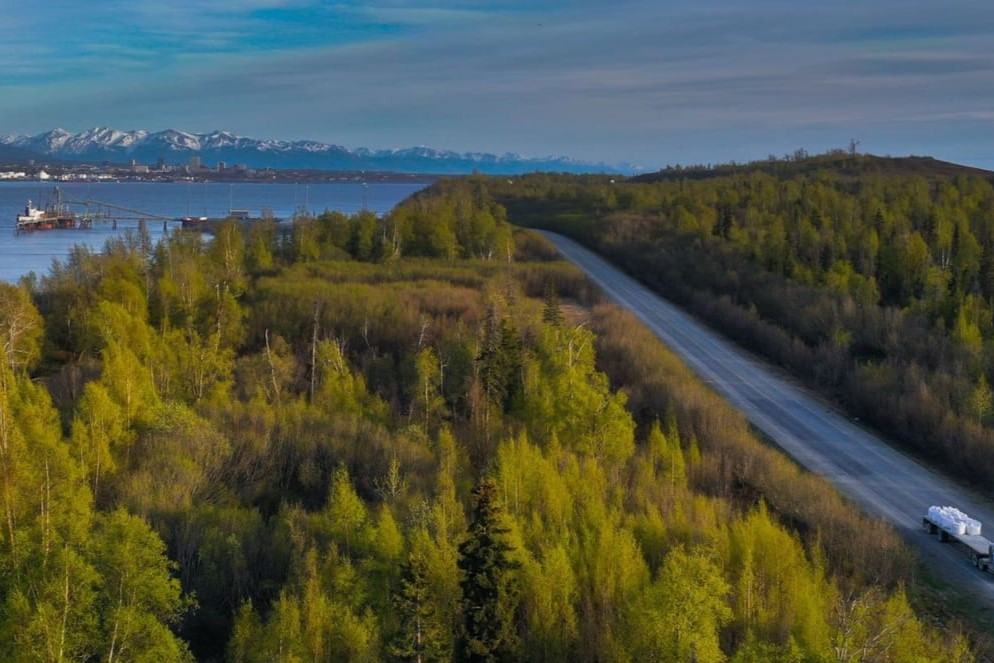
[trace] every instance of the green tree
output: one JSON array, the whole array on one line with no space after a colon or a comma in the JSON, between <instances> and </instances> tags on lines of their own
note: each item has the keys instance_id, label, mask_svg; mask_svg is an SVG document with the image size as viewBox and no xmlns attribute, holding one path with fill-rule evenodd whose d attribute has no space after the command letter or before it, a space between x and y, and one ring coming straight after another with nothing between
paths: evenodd
<instances>
[{"instance_id":1,"label":"green tree","mask_svg":"<svg viewBox=\"0 0 994 663\"><path fill-rule=\"evenodd\" d=\"M135 441L134 431L127 427L123 408L112 398L99 380L86 385L72 425L71 443L80 466L85 472L95 500L100 501L105 480L117 471L117 457Z\"/></svg>"},{"instance_id":2,"label":"green tree","mask_svg":"<svg viewBox=\"0 0 994 663\"><path fill-rule=\"evenodd\" d=\"M361 498L357 495L351 481L347 470L342 465L333 474L327 505L325 512L330 529L336 537L345 542L346 553L350 553L352 546L356 541L360 530L367 521L367 509Z\"/></svg>"},{"instance_id":3,"label":"green tree","mask_svg":"<svg viewBox=\"0 0 994 663\"><path fill-rule=\"evenodd\" d=\"M986 376L981 375L976 385L972 391L968 403L971 413L977 417L978 423L983 423L984 419L990 415L994 409L994 393L988 383Z\"/></svg>"},{"instance_id":4,"label":"green tree","mask_svg":"<svg viewBox=\"0 0 994 663\"><path fill-rule=\"evenodd\" d=\"M171 575L177 565L166 558L164 542L142 521L120 509L98 519L94 541L94 565L101 574L100 593L102 645L101 659L111 663L118 661L188 661L192 659L185 644L171 632L169 626L177 623L190 604L182 595L179 581Z\"/></svg>"},{"instance_id":5,"label":"green tree","mask_svg":"<svg viewBox=\"0 0 994 663\"><path fill-rule=\"evenodd\" d=\"M292 244L288 247L291 262L308 262L320 259L321 249L319 242L319 234L320 230L317 223L311 216L299 216L294 218L292 226Z\"/></svg>"},{"instance_id":6,"label":"green tree","mask_svg":"<svg viewBox=\"0 0 994 663\"><path fill-rule=\"evenodd\" d=\"M317 342L314 354L315 359L314 366L316 389L314 395L314 404L330 413L358 418L364 416L374 420L384 419L386 415L386 406L382 401L368 392L363 374L353 372L339 342L331 340L322 340Z\"/></svg>"},{"instance_id":7,"label":"green tree","mask_svg":"<svg viewBox=\"0 0 994 663\"><path fill-rule=\"evenodd\" d=\"M623 392L612 392L606 374L596 370L593 333L581 325L573 328L559 328L543 324L540 332L534 360L525 362L525 380L523 390L523 416L532 439L548 442L554 436L567 447L595 457L602 462L616 464L628 458L634 451L634 421L625 407L627 398Z\"/></svg>"},{"instance_id":8,"label":"green tree","mask_svg":"<svg viewBox=\"0 0 994 663\"><path fill-rule=\"evenodd\" d=\"M320 228L320 232L321 242L323 246L332 246L343 252L348 252L351 232L350 224L350 220L344 213L336 211L332 212L326 211L318 217L318 221Z\"/></svg>"},{"instance_id":9,"label":"green tree","mask_svg":"<svg viewBox=\"0 0 994 663\"><path fill-rule=\"evenodd\" d=\"M558 294L554 287L549 286L546 290L545 297L545 302L542 319L544 323L556 328L562 328L565 324L565 319L561 310Z\"/></svg>"},{"instance_id":10,"label":"green tree","mask_svg":"<svg viewBox=\"0 0 994 663\"><path fill-rule=\"evenodd\" d=\"M442 365L440 359L433 349L425 347L416 354L415 361L416 382L411 404L410 416L413 420L416 416L426 435L448 414L445 401L441 394L442 378Z\"/></svg>"},{"instance_id":11,"label":"green tree","mask_svg":"<svg viewBox=\"0 0 994 663\"><path fill-rule=\"evenodd\" d=\"M532 660L545 661L565 661L576 647L579 633L577 616L575 606L578 595L577 579L564 544L559 544L543 551L542 559L524 565L522 572L522 600L526 623L523 650L528 651Z\"/></svg>"},{"instance_id":12,"label":"green tree","mask_svg":"<svg viewBox=\"0 0 994 663\"><path fill-rule=\"evenodd\" d=\"M5 283L0 283L0 343L4 355L12 370L17 371L30 369L40 357L41 342L43 331L43 319L31 301L28 292L22 288Z\"/></svg>"},{"instance_id":13,"label":"green tree","mask_svg":"<svg viewBox=\"0 0 994 663\"><path fill-rule=\"evenodd\" d=\"M646 451L660 479L670 486L671 490L683 489L687 486L686 463L678 434L674 428L672 434L664 435L658 420L655 419L646 440Z\"/></svg>"},{"instance_id":14,"label":"green tree","mask_svg":"<svg viewBox=\"0 0 994 663\"><path fill-rule=\"evenodd\" d=\"M404 567L399 587L393 596L392 602L400 624L400 630L388 648L389 653L399 661L422 663L448 660L449 654L447 647L446 626L439 616L434 598L431 592L428 563L421 551L413 549Z\"/></svg>"},{"instance_id":15,"label":"green tree","mask_svg":"<svg viewBox=\"0 0 994 663\"><path fill-rule=\"evenodd\" d=\"M929 650L935 650L934 643L929 643L918 620L912 612L903 589L899 589L889 597L877 587L872 587L863 592L844 597L837 602L833 616L834 631L832 641L832 649L836 660L847 663L855 663L865 661L879 661L899 663L910 661L928 663L948 660L946 651L936 650L936 656L929 656Z\"/></svg>"},{"instance_id":16,"label":"green tree","mask_svg":"<svg viewBox=\"0 0 994 663\"><path fill-rule=\"evenodd\" d=\"M353 218L353 227L350 247L353 257L361 261L375 261L380 257L382 250L379 222L374 214L370 212L362 212Z\"/></svg>"},{"instance_id":17,"label":"green tree","mask_svg":"<svg viewBox=\"0 0 994 663\"><path fill-rule=\"evenodd\" d=\"M459 547L459 568L461 573L463 628L459 651L459 660L473 662L491 662L511 660L517 647L517 635L514 628L514 613L517 601L517 591L515 573L519 565L508 556L512 549L505 541L505 535L510 531L502 525L503 508L499 501L497 485L491 479L483 479L473 492L473 515L466 540Z\"/></svg>"},{"instance_id":18,"label":"green tree","mask_svg":"<svg viewBox=\"0 0 994 663\"><path fill-rule=\"evenodd\" d=\"M236 297L240 296L244 291L247 284L245 269L245 234L237 220L229 219L220 223L214 230L207 254L214 271L213 275L216 286L223 290L229 291Z\"/></svg>"},{"instance_id":19,"label":"green tree","mask_svg":"<svg viewBox=\"0 0 994 663\"><path fill-rule=\"evenodd\" d=\"M493 403L506 412L510 410L521 389L522 383L522 346L519 335L510 318L502 317L498 320L498 315L495 307L490 308L484 327L481 352L477 358L480 376L487 398L487 403Z\"/></svg>"},{"instance_id":20,"label":"green tree","mask_svg":"<svg viewBox=\"0 0 994 663\"><path fill-rule=\"evenodd\" d=\"M61 435L59 419L45 388L22 373L14 373L0 346L0 570L0 659L12 661L45 661L84 660L95 654L101 645L97 625L96 588L101 581L92 563L89 536L93 517L90 492Z\"/></svg>"},{"instance_id":21,"label":"green tree","mask_svg":"<svg viewBox=\"0 0 994 663\"><path fill-rule=\"evenodd\" d=\"M245 267L251 273L256 274L267 271L272 269L275 263L273 254L273 250L275 246L276 228L274 221L268 219L253 223L250 228L246 239L245 254Z\"/></svg>"},{"instance_id":22,"label":"green tree","mask_svg":"<svg viewBox=\"0 0 994 663\"><path fill-rule=\"evenodd\" d=\"M730 589L712 558L700 550L687 551L679 546L667 555L657 577L644 598L635 609L637 613L634 617L633 650L638 661L696 661L700 663L717 663L726 659L719 642L719 632L732 616L727 600Z\"/></svg>"}]
</instances>

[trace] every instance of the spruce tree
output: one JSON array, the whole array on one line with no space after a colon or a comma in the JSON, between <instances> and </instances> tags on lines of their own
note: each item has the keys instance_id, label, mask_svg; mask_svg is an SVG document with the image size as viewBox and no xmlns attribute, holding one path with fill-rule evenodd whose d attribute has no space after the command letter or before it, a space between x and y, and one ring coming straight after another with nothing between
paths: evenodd
<instances>
[{"instance_id":1,"label":"spruce tree","mask_svg":"<svg viewBox=\"0 0 994 663\"><path fill-rule=\"evenodd\" d=\"M504 540L507 529L499 525L502 509L498 499L496 483L489 479L484 479L473 492L474 511L467 538L460 546L458 566L461 572L462 606L464 627L458 652L458 660L477 663L511 660L517 640L513 622L514 605L517 594L513 575L519 564L509 559L508 554L512 549Z\"/></svg>"},{"instance_id":2,"label":"spruce tree","mask_svg":"<svg viewBox=\"0 0 994 663\"><path fill-rule=\"evenodd\" d=\"M498 319L496 312L491 308L485 327L481 353L477 358L480 368L480 374L488 401L502 408L505 412L509 411L521 390L522 378L522 345L520 337L512 321L506 317Z\"/></svg>"},{"instance_id":3,"label":"spruce tree","mask_svg":"<svg viewBox=\"0 0 994 663\"><path fill-rule=\"evenodd\" d=\"M556 328L562 328L565 324L565 318L560 308L560 304L557 291L553 286L549 285L545 291L545 303L543 311L543 321L547 324Z\"/></svg>"}]
</instances>

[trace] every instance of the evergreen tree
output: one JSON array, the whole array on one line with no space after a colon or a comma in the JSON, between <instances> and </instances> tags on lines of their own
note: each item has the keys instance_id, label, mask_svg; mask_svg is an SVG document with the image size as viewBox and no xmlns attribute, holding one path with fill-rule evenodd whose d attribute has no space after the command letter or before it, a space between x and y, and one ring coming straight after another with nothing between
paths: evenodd
<instances>
[{"instance_id":1,"label":"evergreen tree","mask_svg":"<svg viewBox=\"0 0 994 663\"><path fill-rule=\"evenodd\" d=\"M498 320L496 310L490 309L484 332L483 347L477 359L480 363L480 374L488 400L500 407L506 412L510 410L522 387L522 345L520 337L512 321L507 316Z\"/></svg>"},{"instance_id":2,"label":"evergreen tree","mask_svg":"<svg viewBox=\"0 0 994 663\"><path fill-rule=\"evenodd\" d=\"M514 581L514 572L520 565L509 559L508 554L512 549L503 538L510 531L500 525L503 509L498 500L496 483L486 478L473 490L474 511L467 538L459 547L459 568L462 574L461 586L463 595L462 604L464 627L457 660L472 662L491 662L511 660L517 640L512 621L517 592Z\"/></svg>"},{"instance_id":3,"label":"evergreen tree","mask_svg":"<svg viewBox=\"0 0 994 663\"><path fill-rule=\"evenodd\" d=\"M560 328L565 325L565 319L560 308L560 304L557 291L551 285L546 288L545 297L545 304L543 312L543 321L553 327Z\"/></svg>"}]
</instances>

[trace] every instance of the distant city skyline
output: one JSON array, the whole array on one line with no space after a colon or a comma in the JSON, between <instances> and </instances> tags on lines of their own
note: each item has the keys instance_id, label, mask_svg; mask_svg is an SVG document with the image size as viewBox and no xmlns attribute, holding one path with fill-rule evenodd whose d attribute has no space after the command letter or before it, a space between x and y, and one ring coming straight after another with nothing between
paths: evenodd
<instances>
[{"instance_id":1,"label":"distant city skyline","mask_svg":"<svg viewBox=\"0 0 994 663\"><path fill-rule=\"evenodd\" d=\"M376 4L298 0L218 0L209 3L136 0L57 1L0 7L6 37L0 43L0 134L36 134L58 127L74 132L98 126L155 131L172 128L203 133L217 129L261 139L309 140L378 150L423 145L462 152L519 153L528 156L562 155L590 161L631 162L646 167L759 159L803 148L815 154L859 139L861 151L894 155L919 154L994 170L994 3L957 0L802 3L773 0L685 3L621 0L617 2L476 0L441 2L387 0Z\"/></svg>"}]
</instances>

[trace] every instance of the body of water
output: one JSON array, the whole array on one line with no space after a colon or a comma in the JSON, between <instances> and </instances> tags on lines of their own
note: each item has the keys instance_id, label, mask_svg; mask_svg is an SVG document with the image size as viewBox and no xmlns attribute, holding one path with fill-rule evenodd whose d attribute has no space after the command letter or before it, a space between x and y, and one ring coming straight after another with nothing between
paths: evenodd
<instances>
[{"instance_id":1,"label":"body of water","mask_svg":"<svg viewBox=\"0 0 994 663\"><path fill-rule=\"evenodd\" d=\"M113 183L59 183L63 198L77 201L94 200L169 218L188 216L225 217L230 209L247 210L253 218L270 212L277 218L286 219L303 212L318 214L326 210L337 210L351 215L365 208L379 214L387 212L407 196L423 188L424 184L398 183L328 183L306 184L266 183L186 183L117 182ZM40 276L47 273L54 259L63 260L74 244L83 244L96 251L101 249L108 238L120 235L128 228L137 228L138 221L119 221L116 228L108 221L95 221L91 229L66 229L14 234L15 216L23 210L29 199L40 206L54 197L54 184L41 182L0 182L0 280L11 282L32 271ZM164 233L162 221L148 220L147 226L154 240L158 240ZM179 224L169 223L169 229L175 229Z\"/></svg>"}]
</instances>

